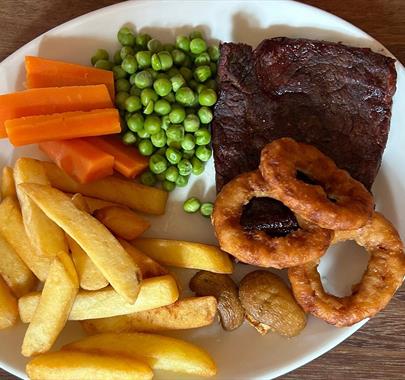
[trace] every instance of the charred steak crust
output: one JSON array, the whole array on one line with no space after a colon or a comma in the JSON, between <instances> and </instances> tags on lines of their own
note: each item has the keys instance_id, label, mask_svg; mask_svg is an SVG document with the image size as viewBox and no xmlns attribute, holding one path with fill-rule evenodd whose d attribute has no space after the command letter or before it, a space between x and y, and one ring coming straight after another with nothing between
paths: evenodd
<instances>
[{"instance_id":1,"label":"charred steak crust","mask_svg":"<svg viewBox=\"0 0 405 380\"><path fill-rule=\"evenodd\" d=\"M264 145L281 137L291 137L299 141L312 144L334 160L339 167L344 169L370 189L379 169L388 134L391 115L392 98L396 88L396 71L393 59L364 48L355 48L336 43L303 39L280 38L266 39L254 50L248 45L239 43L223 43L220 48L221 56L218 68L219 98L215 108L212 128L217 190L238 174L256 169L259 163L260 152ZM260 214L260 207L251 207L256 213ZM268 213L269 225L272 225L272 214ZM259 219L263 221L263 212ZM249 215L250 221L254 215ZM287 221L293 225L294 221Z\"/></svg>"}]
</instances>

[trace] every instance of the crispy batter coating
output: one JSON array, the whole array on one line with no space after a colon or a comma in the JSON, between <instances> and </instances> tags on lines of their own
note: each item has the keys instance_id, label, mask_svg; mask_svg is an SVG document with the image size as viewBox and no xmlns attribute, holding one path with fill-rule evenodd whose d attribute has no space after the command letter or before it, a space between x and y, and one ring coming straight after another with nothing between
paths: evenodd
<instances>
[{"instance_id":1,"label":"crispy batter coating","mask_svg":"<svg viewBox=\"0 0 405 380\"><path fill-rule=\"evenodd\" d=\"M402 283L405 275L405 257L402 243L398 233L389 221L376 211L369 222L363 227L357 230L345 231L339 231L335 233L334 243L347 240L354 240L371 254L367 269L360 283L353 287L353 295L341 298L325 293L317 270L318 260L289 269L288 273L295 298L304 310L329 323L339 327L350 326L366 318L371 317L381 310L386 306Z\"/></svg>"},{"instance_id":2,"label":"crispy batter coating","mask_svg":"<svg viewBox=\"0 0 405 380\"><path fill-rule=\"evenodd\" d=\"M261 231L246 231L240 224L240 219L244 205L248 203L253 197L271 197L269 187L258 171L252 171L240 175L226 184L218 195L216 200L212 217L212 222L221 248L243 262L262 267L285 268L302 264L315 260L324 254L330 243L333 235L332 231L324 229L303 220L297 216L300 228L284 237L272 237Z\"/></svg>"},{"instance_id":3,"label":"crispy batter coating","mask_svg":"<svg viewBox=\"0 0 405 380\"><path fill-rule=\"evenodd\" d=\"M372 214L374 205L373 197L361 183L355 180L345 171L338 168L334 162L315 147L307 144L297 142L290 138L281 138L265 146L261 152L260 169L261 173L271 189L271 196L280 201L301 217L323 228L335 230L346 230L359 228L366 224ZM319 184L310 184L297 179L297 172L301 172Z\"/></svg>"}]
</instances>

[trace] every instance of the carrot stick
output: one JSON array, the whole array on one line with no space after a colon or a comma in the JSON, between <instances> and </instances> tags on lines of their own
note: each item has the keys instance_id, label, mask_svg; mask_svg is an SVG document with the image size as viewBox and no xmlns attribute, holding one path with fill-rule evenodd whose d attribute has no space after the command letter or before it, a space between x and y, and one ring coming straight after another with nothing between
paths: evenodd
<instances>
[{"instance_id":1,"label":"carrot stick","mask_svg":"<svg viewBox=\"0 0 405 380\"><path fill-rule=\"evenodd\" d=\"M118 137L114 136L107 137L94 137L86 139L88 142L111 155L115 157L114 165L114 169L123 175L128 178L134 178L148 168L148 159L140 154L136 148L124 145Z\"/></svg>"},{"instance_id":2,"label":"carrot stick","mask_svg":"<svg viewBox=\"0 0 405 380\"><path fill-rule=\"evenodd\" d=\"M109 175L113 174L114 157L97 148L83 139L75 139L73 140L65 140L44 142L39 144L39 148L54 162L71 177L83 184L99 179L103 178Z\"/></svg>"},{"instance_id":3,"label":"carrot stick","mask_svg":"<svg viewBox=\"0 0 405 380\"><path fill-rule=\"evenodd\" d=\"M112 99L114 99L114 77L111 71L65 62L52 60L39 57L29 56L25 56L26 80L26 85L28 89L35 88L73 86L102 84L106 85Z\"/></svg>"},{"instance_id":4,"label":"carrot stick","mask_svg":"<svg viewBox=\"0 0 405 380\"><path fill-rule=\"evenodd\" d=\"M74 112L68 112L56 114L24 117L17 119L7 120L5 123L6 129L10 142L15 146L19 146L47 141L60 140L117 133L121 131L119 115L118 110L111 108L84 112L80 111Z\"/></svg>"},{"instance_id":5,"label":"carrot stick","mask_svg":"<svg viewBox=\"0 0 405 380\"><path fill-rule=\"evenodd\" d=\"M2 95L0 95L0 138L7 136L4 124L6 120L14 119L27 116L40 115L76 111L89 111L94 109L113 108L111 98L105 85L92 85L90 86L82 86L54 87L33 89Z\"/></svg>"}]
</instances>

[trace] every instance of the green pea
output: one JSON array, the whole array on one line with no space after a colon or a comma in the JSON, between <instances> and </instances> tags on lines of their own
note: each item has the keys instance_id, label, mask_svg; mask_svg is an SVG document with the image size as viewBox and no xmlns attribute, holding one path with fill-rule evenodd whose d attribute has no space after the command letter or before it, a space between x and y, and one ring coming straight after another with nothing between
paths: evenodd
<instances>
[{"instance_id":1,"label":"green pea","mask_svg":"<svg viewBox=\"0 0 405 380\"><path fill-rule=\"evenodd\" d=\"M143 105L144 106L146 107L149 103L151 101L157 101L159 98L155 91L154 90L150 88L145 88L147 89L143 89L141 93L141 101Z\"/></svg>"},{"instance_id":2,"label":"green pea","mask_svg":"<svg viewBox=\"0 0 405 380\"><path fill-rule=\"evenodd\" d=\"M197 92L198 94L203 90L207 88L204 84L200 83L199 83L197 87Z\"/></svg>"},{"instance_id":3,"label":"green pea","mask_svg":"<svg viewBox=\"0 0 405 380\"><path fill-rule=\"evenodd\" d=\"M217 64L213 62L210 63L210 68L213 76L214 75L217 73Z\"/></svg>"},{"instance_id":4,"label":"green pea","mask_svg":"<svg viewBox=\"0 0 405 380\"><path fill-rule=\"evenodd\" d=\"M147 115L151 115L153 113L154 109L154 101L151 100L146 106L143 111L143 113Z\"/></svg>"},{"instance_id":5,"label":"green pea","mask_svg":"<svg viewBox=\"0 0 405 380\"><path fill-rule=\"evenodd\" d=\"M192 166L191 162L187 159L185 159L183 158L177 165L179 172L180 175L185 176L190 175L192 171Z\"/></svg>"},{"instance_id":6,"label":"green pea","mask_svg":"<svg viewBox=\"0 0 405 380\"><path fill-rule=\"evenodd\" d=\"M152 39L150 35L148 34L138 34L135 39L135 41L136 45L143 49L147 48L147 43Z\"/></svg>"},{"instance_id":7,"label":"green pea","mask_svg":"<svg viewBox=\"0 0 405 380\"><path fill-rule=\"evenodd\" d=\"M183 76L179 73L170 78L170 80L172 84L173 91L176 92L184 85L185 85L186 82Z\"/></svg>"},{"instance_id":8,"label":"green pea","mask_svg":"<svg viewBox=\"0 0 405 380\"><path fill-rule=\"evenodd\" d=\"M164 43L162 46L162 50L165 51L172 53L171 52L177 47L174 44L170 43Z\"/></svg>"},{"instance_id":9,"label":"green pea","mask_svg":"<svg viewBox=\"0 0 405 380\"><path fill-rule=\"evenodd\" d=\"M211 141L211 135L210 131L206 128L200 128L195 132L196 144L201 146L202 145L208 145Z\"/></svg>"},{"instance_id":10,"label":"green pea","mask_svg":"<svg viewBox=\"0 0 405 380\"><path fill-rule=\"evenodd\" d=\"M167 115L163 115L161 119L162 123L161 128L165 130L165 132L170 125L171 125L169 116Z\"/></svg>"},{"instance_id":11,"label":"green pea","mask_svg":"<svg viewBox=\"0 0 405 380\"><path fill-rule=\"evenodd\" d=\"M160 131L154 134L152 134L151 139L152 144L157 148L161 148L165 146L166 144L166 135L164 131L165 130L160 130Z\"/></svg>"},{"instance_id":12,"label":"green pea","mask_svg":"<svg viewBox=\"0 0 405 380\"><path fill-rule=\"evenodd\" d=\"M189 176L185 176L179 175L176 181L176 186L180 187L184 187L188 184L189 178Z\"/></svg>"},{"instance_id":13,"label":"green pea","mask_svg":"<svg viewBox=\"0 0 405 380\"><path fill-rule=\"evenodd\" d=\"M153 52L157 52L161 50L162 46L161 42L159 40L152 38L154 39L149 40L147 44L147 47L149 51Z\"/></svg>"},{"instance_id":14,"label":"green pea","mask_svg":"<svg viewBox=\"0 0 405 380\"><path fill-rule=\"evenodd\" d=\"M135 74L134 83L138 88L143 89L149 87L151 87L153 83L153 78L149 71L144 70Z\"/></svg>"},{"instance_id":15,"label":"green pea","mask_svg":"<svg viewBox=\"0 0 405 380\"><path fill-rule=\"evenodd\" d=\"M154 105L154 111L158 114L162 116L167 115L169 114L171 110L171 106L170 104L167 100L163 99L159 99Z\"/></svg>"},{"instance_id":16,"label":"green pea","mask_svg":"<svg viewBox=\"0 0 405 380\"><path fill-rule=\"evenodd\" d=\"M154 70L151 67L146 69L152 76L154 80L156 80L159 73Z\"/></svg>"},{"instance_id":17,"label":"green pea","mask_svg":"<svg viewBox=\"0 0 405 380\"><path fill-rule=\"evenodd\" d=\"M193 67L193 63L192 58L188 55L187 55L185 60L182 65L184 67L191 69Z\"/></svg>"},{"instance_id":18,"label":"green pea","mask_svg":"<svg viewBox=\"0 0 405 380\"><path fill-rule=\"evenodd\" d=\"M131 132L132 131L126 131L122 137L122 140L124 144L129 145L135 144L137 140L136 135Z\"/></svg>"},{"instance_id":19,"label":"green pea","mask_svg":"<svg viewBox=\"0 0 405 380\"><path fill-rule=\"evenodd\" d=\"M137 96L129 96L125 101L125 109L129 112L134 112L138 111L142 109L142 106L140 98Z\"/></svg>"},{"instance_id":20,"label":"green pea","mask_svg":"<svg viewBox=\"0 0 405 380\"><path fill-rule=\"evenodd\" d=\"M151 65L151 61L152 53L149 51L138 51L135 56L139 67L140 69L144 69L150 67Z\"/></svg>"},{"instance_id":21,"label":"green pea","mask_svg":"<svg viewBox=\"0 0 405 380\"><path fill-rule=\"evenodd\" d=\"M113 60L113 61L115 65L119 65L123 62L122 61L120 50L118 50L114 53Z\"/></svg>"},{"instance_id":22,"label":"green pea","mask_svg":"<svg viewBox=\"0 0 405 380\"><path fill-rule=\"evenodd\" d=\"M161 79L157 79L153 84L153 87L157 94L162 97L168 95L172 89L172 86L170 80L163 78L159 78Z\"/></svg>"},{"instance_id":23,"label":"green pea","mask_svg":"<svg viewBox=\"0 0 405 380\"><path fill-rule=\"evenodd\" d=\"M137 68L137 62L134 56L128 55L130 56L128 56L124 58L122 63L121 66L128 74L132 74L136 72Z\"/></svg>"},{"instance_id":24,"label":"green pea","mask_svg":"<svg viewBox=\"0 0 405 380\"><path fill-rule=\"evenodd\" d=\"M111 70L113 68L114 64L107 60L101 59L95 62L94 67L105 70Z\"/></svg>"},{"instance_id":25,"label":"green pea","mask_svg":"<svg viewBox=\"0 0 405 380\"><path fill-rule=\"evenodd\" d=\"M158 79L164 79L169 80L170 78L166 73L162 72L157 72L156 76L155 77L156 81Z\"/></svg>"},{"instance_id":26,"label":"green pea","mask_svg":"<svg viewBox=\"0 0 405 380\"><path fill-rule=\"evenodd\" d=\"M132 85L130 91L130 95L132 95L140 97L141 95L141 89L139 89L136 85Z\"/></svg>"},{"instance_id":27,"label":"green pea","mask_svg":"<svg viewBox=\"0 0 405 380\"><path fill-rule=\"evenodd\" d=\"M202 216L206 217L210 217L213 211L214 207L213 203L209 202L205 202L207 203L202 203L200 208L200 212Z\"/></svg>"},{"instance_id":28,"label":"green pea","mask_svg":"<svg viewBox=\"0 0 405 380\"><path fill-rule=\"evenodd\" d=\"M179 69L177 69L177 68L173 66L166 72L169 78L170 78L178 74L179 74Z\"/></svg>"},{"instance_id":29,"label":"green pea","mask_svg":"<svg viewBox=\"0 0 405 380\"><path fill-rule=\"evenodd\" d=\"M118 32L117 36L118 40L121 44L126 46L130 46L135 44L135 36L133 32L130 28L126 27L122 27Z\"/></svg>"},{"instance_id":30,"label":"green pea","mask_svg":"<svg viewBox=\"0 0 405 380\"><path fill-rule=\"evenodd\" d=\"M124 118L126 123L128 120L132 115L133 114L129 112L125 112L124 110Z\"/></svg>"},{"instance_id":31,"label":"green pea","mask_svg":"<svg viewBox=\"0 0 405 380\"><path fill-rule=\"evenodd\" d=\"M198 117L197 116L193 114L188 114L184 120L183 124L186 132L196 132L198 129L200 125L200 121Z\"/></svg>"},{"instance_id":32,"label":"green pea","mask_svg":"<svg viewBox=\"0 0 405 380\"><path fill-rule=\"evenodd\" d=\"M200 160L196 157L192 157L191 160L192 165L193 169L192 170L192 174L197 175L195 176L201 175L204 171L204 165L201 160Z\"/></svg>"},{"instance_id":33,"label":"green pea","mask_svg":"<svg viewBox=\"0 0 405 380\"><path fill-rule=\"evenodd\" d=\"M144 127L145 131L151 135L152 135L159 132L161 129L161 121L159 117L154 115L148 115L145 119L144 123Z\"/></svg>"},{"instance_id":34,"label":"green pea","mask_svg":"<svg viewBox=\"0 0 405 380\"><path fill-rule=\"evenodd\" d=\"M194 90L196 91L198 87L199 83L196 80L192 79L188 82L189 87Z\"/></svg>"},{"instance_id":35,"label":"green pea","mask_svg":"<svg viewBox=\"0 0 405 380\"><path fill-rule=\"evenodd\" d=\"M220 54L219 47L215 45L208 47L207 51L209 55L211 60L215 62L217 62L219 60Z\"/></svg>"},{"instance_id":36,"label":"green pea","mask_svg":"<svg viewBox=\"0 0 405 380\"><path fill-rule=\"evenodd\" d=\"M191 160L194 157L195 153L195 149L190 149L192 150L185 150L182 152L182 156L183 158Z\"/></svg>"},{"instance_id":37,"label":"green pea","mask_svg":"<svg viewBox=\"0 0 405 380\"><path fill-rule=\"evenodd\" d=\"M167 159L171 164L175 165L179 163L182 157L181 153L176 149L169 147L167 149L165 154Z\"/></svg>"},{"instance_id":38,"label":"green pea","mask_svg":"<svg viewBox=\"0 0 405 380\"><path fill-rule=\"evenodd\" d=\"M185 118L185 109L182 107L177 105L173 105L171 112L169 114L169 118L171 123L175 124L179 124L182 123Z\"/></svg>"},{"instance_id":39,"label":"green pea","mask_svg":"<svg viewBox=\"0 0 405 380\"><path fill-rule=\"evenodd\" d=\"M115 88L117 92L129 92L131 86L129 81L128 80L124 78L119 78L115 83Z\"/></svg>"},{"instance_id":40,"label":"green pea","mask_svg":"<svg viewBox=\"0 0 405 380\"><path fill-rule=\"evenodd\" d=\"M153 147L152 142L148 139L144 139L140 141L138 145L138 149L141 155L145 156L149 156L152 155L153 151Z\"/></svg>"},{"instance_id":41,"label":"green pea","mask_svg":"<svg viewBox=\"0 0 405 380\"><path fill-rule=\"evenodd\" d=\"M195 58L194 63L196 66L209 65L211 62L209 54L206 52L204 52L200 54Z\"/></svg>"},{"instance_id":42,"label":"green pea","mask_svg":"<svg viewBox=\"0 0 405 380\"><path fill-rule=\"evenodd\" d=\"M205 106L212 106L216 103L217 99L217 95L215 91L211 89L205 89L199 94L199 98L198 98L200 105Z\"/></svg>"},{"instance_id":43,"label":"green pea","mask_svg":"<svg viewBox=\"0 0 405 380\"><path fill-rule=\"evenodd\" d=\"M211 79L207 81L204 84L206 87L207 88L211 89L215 91L216 91L217 87L217 84L215 80L213 79Z\"/></svg>"},{"instance_id":44,"label":"green pea","mask_svg":"<svg viewBox=\"0 0 405 380\"><path fill-rule=\"evenodd\" d=\"M147 186L151 186L151 187L155 185L157 181L155 174L148 170L141 175L140 179L141 183Z\"/></svg>"},{"instance_id":45,"label":"green pea","mask_svg":"<svg viewBox=\"0 0 405 380\"><path fill-rule=\"evenodd\" d=\"M146 139L150 138L150 134L146 132L144 128L143 128L137 131L137 133L138 137L142 139Z\"/></svg>"},{"instance_id":46,"label":"green pea","mask_svg":"<svg viewBox=\"0 0 405 380\"><path fill-rule=\"evenodd\" d=\"M179 174L178 168L175 166L171 166L166 170L165 175L165 179L171 182L176 182L177 178L178 178Z\"/></svg>"},{"instance_id":47,"label":"green pea","mask_svg":"<svg viewBox=\"0 0 405 380\"><path fill-rule=\"evenodd\" d=\"M176 47L181 50L187 52L190 50L190 39L186 36L182 35L180 35L176 37Z\"/></svg>"},{"instance_id":48,"label":"green pea","mask_svg":"<svg viewBox=\"0 0 405 380\"><path fill-rule=\"evenodd\" d=\"M180 125L174 124L176 125L171 125L167 130L166 132L167 138L172 140L175 141L181 142L184 137L184 128Z\"/></svg>"},{"instance_id":49,"label":"green pea","mask_svg":"<svg viewBox=\"0 0 405 380\"><path fill-rule=\"evenodd\" d=\"M168 165L166 160L163 156L156 154L155 154L150 157L149 162L149 167L152 172L156 174L158 174L162 173L166 170Z\"/></svg>"},{"instance_id":50,"label":"green pea","mask_svg":"<svg viewBox=\"0 0 405 380\"><path fill-rule=\"evenodd\" d=\"M127 56L131 55L132 57L135 53L135 52L133 48L129 46L125 46L121 48L120 53L121 59L124 60Z\"/></svg>"},{"instance_id":51,"label":"green pea","mask_svg":"<svg viewBox=\"0 0 405 380\"><path fill-rule=\"evenodd\" d=\"M161 147L163 148L159 148L158 151L157 149L155 153L160 155L165 156L165 155L167 148L168 147Z\"/></svg>"},{"instance_id":52,"label":"green pea","mask_svg":"<svg viewBox=\"0 0 405 380\"><path fill-rule=\"evenodd\" d=\"M198 111L198 116L202 124L208 124L212 121L213 117L212 111L207 107L201 107Z\"/></svg>"},{"instance_id":53,"label":"green pea","mask_svg":"<svg viewBox=\"0 0 405 380\"><path fill-rule=\"evenodd\" d=\"M203 34L201 30L195 29L197 30L193 30L190 34L189 37L191 40L195 38L203 38Z\"/></svg>"},{"instance_id":54,"label":"green pea","mask_svg":"<svg viewBox=\"0 0 405 380\"><path fill-rule=\"evenodd\" d=\"M182 65L185 61L186 59L186 55L183 51L178 49L174 49L171 53L174 64L178 65L178 66Z\"/></svg>"},{"instance_id":55,"label":"green pea","mask_svg":"<svg viewBox=\"0 0 405 380\"><path fill-rule=\"evenodd\" d=\"M181 147L185 150L189 150L193 149L196 143L195 138L192 134L185 134L184 138L181 143Z\"/></svg>"},{"instance_id":56,"label":"green pea","mask_svg":"<svg viewBox=\"0 0 405 380\"><path fill-rule=\"evenodd\" d=\"M197 81L202 82L204 82L210 78L212 74L211 71L210 66L204 65L203 66L199 66L195 69L194 73L194 77Z\"/></svg>"},{"instance_id":57,"label":"green pea","mask_svg":"<svg viewBox=\"0 0 405 380\"><path fill-rule=\"evenodd\" d=\"M174 103L176 102L175 98L175 94L172 92L170 92L170 93L163 97L163 99L167 100L170 103Z\"/></svg>"},{"instance_id":58,"label":"green pea","mask_svg":"<svg viewBox=\"0 0 405 380\"><path fill-rule=\"evenodd\" d=\"M188 199L183 203L183 208L185 212L190 213L196 213L200 208L201 204L199 200L195 197L192 197Z\"/></svg>"},{"instance_id":59,"label":"green pea","mask_svg":"<svg viewBox=\"0 0 405 380\"><path fill-rule=\"evenodd\" d=\"M196 150L196 157L201 160L201 161L206 162L211 158L212 153L211 149L206 146L198 146L198 148Z\"/></svg>"},{"instance_id":60,"label":"green pea","mask_svg":"<svg viewBox=\"0 0 405 380\"><path fill-rule=\"evenodd\" d=\"M144 119L141 113L135 113L130 116L127 121L127 125L130 130L134 132L137 132L143 129L144 123Z\"/></svg>"},{"instance_id":61,"label":"green pea","mask_svg":"<svg viewBox=\"0 0 405 380\"><path fill-rule=\"evenodd\" d=\"M129 96L130 95L126 92L118 92L116 95L115 99L115 103L118 107L118 108L122 110L125 109L125 104L126 100Z\"/></svg>"},{"instance_id":62,"label":"green pea","mask_svg":"<svg viewBox=\"0 0 405 380\"><path fill-rule=\"evenodd\" d=\"M113 74L115 79L117 80L119 79L126 78L127 74L125 70L120 66L114 66L112 69Z\"/></svg>"},{"instance_id":63,"label":"green pea","mask_svg":"<svg viewBox=\"0 0 405 380\"><path fill-rule=\"evenodd\" d=\"M183 76L186 81L190 81L193 77L193 73L189 68L185 67L181 67L179 70L180 74Z\"/></svg>"},{"instance_id":64,"label":"green pea","mask_svg":"<svg viewBox=\"0 0 405 380\"><path fill-rule=\"evenodd\" d=\"M195 38L191 39L190 44L190 49L191 53L196 54L200 54L207 50L207 46L205 41L201 38L197 37L199 38Z\"/></svg>"},{"instance_id":65,"label":"green pea","mask_svg":"<svg viewBox=\"0 0 405 380\"><path fill-rule=\"evenodd\" d=\"M177 185L173 182L167 181L169 180L164 180L162 183L162 187L166 192L170 192L174 190L176 186Z\"/></svg>"},{"instance_id":66,"label":"green pea","mask_svg":"<svg viewBox=\"0 0 405 380\"><path fill-rule=\"evenodd\" d=\"M177 90L175 97L177 102L185 106L190 106L193 102L195 99L195 95L191 88L187 87L181 87L181 88Z\"/></svg>"},{"instance_id":67,"label":"green pea","mask_svg":"<svg viewBox=\"0 0 405 380\"><path fill-rule=\"evenodd\" d=\"M171 53L170 53L167 51L162 51L158 53L159 60L160 58L161 66L162 70L165 71L169 70L173 65L173 61Z\"/></svg>"},{"instance_id":68,"label":"green pea","mask_svg":"<svg viewBox=\"0 0 405 380\"><path fill-rule=\"evenodd\" d=\"M104 49L97 49L95 53L91 58L91 64L94 65L99 60L103 59L108 61L109 59L109 53Z\"/></svg>"}]
</instances>

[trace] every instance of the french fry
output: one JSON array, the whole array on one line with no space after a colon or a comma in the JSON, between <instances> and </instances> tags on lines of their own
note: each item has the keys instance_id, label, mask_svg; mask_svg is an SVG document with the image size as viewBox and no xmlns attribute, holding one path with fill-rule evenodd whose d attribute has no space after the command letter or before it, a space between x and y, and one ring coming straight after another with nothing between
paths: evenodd
<instances>
[{"instance_id":1,"label":"french fry","mask_svg":"<svg viewBox=\"0 0 405 380\"><path fill-rule=\"evenodd\" d=\"M26 234L21 213L17 199L14 197L7 197L0 203L0 232L3 236L13 248L18 255L31 271L42 281L46 279L51 261L51 258L37 255L30 242Z\"/></svg>"},{"instance_id":2,"label":"french fry","mask_svg":"<svg viewBox=\"0 0 405 380\"><path fill-rule=\"evenodd\" d=\"M5 329L12 326L16 324L18 320L18 312L17 301L8 287L4 281L0 276L0 330Z\"/></svg>"},{"instance_id":3,"label":"french fry","mask_svg":"<svg viewBox=\"0 0 405 380\"><path fill-rule=\"evenodd\" d=\"M44 167L52 186L57 188L65 192L76 193L80 193L86 196L102 199L106 201L117 203L147 214L160 215L164 214L168 195L168 193L162 190L142 185L130 180L126 180L116 176L112 176L86 184L79 184L72 179L54 164L47 162L43 162Z\"/></svg>"},{"instance_id":4,"label":"french fry","mask_svg":"<svg viewBox=\"0 0 405 380\"><path fill-rule=\"evenodd\" d=\"M49 185L49 181L47 178L43 167L39 161L29 158L19 158L16 162L14 169L14 179L17 186L17 194L20 205L26 232L32 246L38 255L42 256L53 257L60 252L66 252L68 248L63 230L45 215L42 211L26 194L19 190L18 185L24 183L35 183L43 185Z\"/></svg>"},{"instance_id":5,"label":"french fry","mask_svg":"<svg viewBox=\"0 0 405 380\"><path fill-rule=\"evenodd\" d=\"M81 288L87 290L98 290L107 286L108 282L103 275L85 252L68 234L66 237L79 278ZM72 197L72 201L78 209L88 213L90 211L85 197L80 194L76 194Z\"/></svg>"},{"instance_id":6,"label":"french fry","mask_svg":"<svg viewBox=\"0 0 405 380\"><path fill-rule=\"evenodd\" d=\"M27 364L26 369L27 374L31 380L108 380L147 380L152 379L153 374L149 366L145 363L133 358L110 356L105 356L81 352L58 351L41 355L33 359Z\"/></svg>"},{"instance_id":7,"label":"french fry","mask_svg":"<svg viewBox=\"0 0 405 380\"><path fill-rule=\"evenodd\" d=\"M103 275L116 291L126 300L130 303L134 303L137 297L139 291L141 279L141 273L139 268L128 254L110 232L98 221L87 213L77 209L69 197L60 191L48 186L33 184L22 184L17 187L28 195L41 209L46 215L63 229L68 235L74 239L87 254Z\"/></svg>"},{"instance_id":8,"label":"french fry","mask_svg":"<svg viewBox=\"0 0 405 380\"><path fill-rule=\"evenodd\" d=\"M111 231L114 235L127 240L132 240L136 238L146 231L150 226L150 222L140 217L130 209L118 206L110 206L96 210L93 215Z\"/></svg>"},{"instance_id":9,"label":"french fry","mask_svg":"<svg viewBox=\"0 0 405 380\"><path fill-rule=\"evenodd\" d=\"M179 300L173 304L153 309L115 317L90 320L83 321L82 325L86 332L90 334L113 332L118 333L141 332L157 332L171 330L180 330L197 328L209 325L213 322L216 314L217 304L215 297L209 296L203 297L192 297Z\"/></svg>"},{"instance_id":10,"label":"french fry","mask_svg":"<svg viewBox=\"0 0 405 380\"><path fill-rule=\"evenodd\" d=\"M134 304L126 302L110 287L95 291L79 291L73 305L69 316L69 320L81 320L110 317L118 315L122 315L155 308L171 304L177 300L179 295L178 289L175 281L173 277L168 275L145 279L142 283L138 298ZM20 298L18 303L20 316L23 323L29 323L33 316L41 295L41 292L34 292Z\"/></svg>"},{"instance_id":11,"label":"french fry","mask_svg":"<svg viewBox=\"0 0 405 380\"><path fill-rule=\"evenodd\" d=\"M144 279L152 277L160 276L168 274L168 270L152 259L144 254L132 245L123 239L119 239L120 243L123 247L133 259L140 268L142 275Z\"/></svg>"},{"instance_id":12,"label":"french fry","mask_svg":"<svg viewBox=\"0 0 405 380\"><path fill-rule=\"evenodd\" d=\"M12 168L5 166L2 171L1 186L1 195L2 199L3 199L9 196L16 196L16 191L13 173L13 169Z\"/></svg>"},{"instance_id":13,"label":"french fry","mask_svg":"<svg viewBox=\"0 0 405 380\"><path fill-rule=\"evenodd\" d=\"M137 358L148 363L153 370L162 370L201 376L214 376L217 371L216 366L210 355L200 348L192 344L182 340L159 335L140 333L118 334L110 333L112 334L101 334L88 337L64 346L61 351L87 352L112 356Z\"/></svg>"},{"instance_id":14,"label":"french fry","mask_svg":"<svg viewBox=\"0 0 405 380\"><path fill-rule=\"evenodd\" d=\"M141 238L131 242L133 245L148 256L164 265L186 268L206 270L217 273L233 273L233 266L228 254L214 246L198 243L184 241L163 239Z\"/></svg>"},{"instance_id":15,"label":"french fry","mask_svg":"<svg viewBox=\"0 0 405 380\"><path fill-rule=\"evenodd\" d=\"M22 347L22 355L27 356L46 352L50 350L65 325L79 288L78 278L72 260L66 252L60 252L54 259L50 267L48 276L45 282L39 301L25 335Z\"/></svg>"},{"instance_id":16,"label":"french fry","mask_svg":"<svg viewBox=\"0 0 405 380\"><path fill-rule=\"evenodd\" d=\"M14 249L0 233L0 274L15 296L20 297L26 294L33 289L37 282L36 278L18 255Z\"/></svg>"},{"instance_id":17,"label":"french fry","mask_svg":"<svg viewBox=\"0 0 405 380\"><path fill-rule=\"evenodd\" d=\"M122 207L126 207L117 203L106 201L104 200L91 197L84 196L85 199L90 209L90 213L92 214L97 210L106 207L113 206Z\"/></svg>"}]
</instances>

